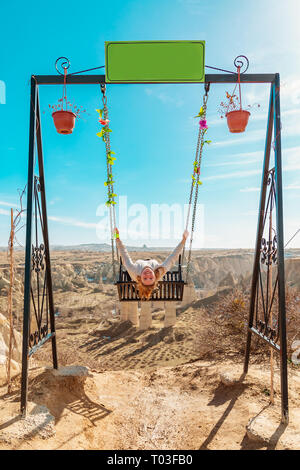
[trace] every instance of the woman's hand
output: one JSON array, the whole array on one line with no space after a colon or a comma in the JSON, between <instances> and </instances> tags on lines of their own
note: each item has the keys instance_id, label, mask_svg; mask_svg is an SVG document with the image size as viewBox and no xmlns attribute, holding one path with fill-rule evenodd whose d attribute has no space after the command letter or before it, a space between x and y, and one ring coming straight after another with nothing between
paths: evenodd
<instances>
[{"instance_id":1,"label":"woman's hand","mask_svg":"<svg viewBox=\"0 0 300 470\"><path fill-rule=\"evenodd\" d=\"M183 233L183 240L186 241L187 237L188 239L189 233L186 229Z\"/></svg>"},{"instance_id":2,"label":"woman's hand","mask_svg":"<svg viewBox=\"0 0 300 470\"><path fill-rule=\"evenodd\" d=\"M119 239L119 231L117 227L115 227L114 232L114 237L117 239Z\"/></svg>"}]
</instances>

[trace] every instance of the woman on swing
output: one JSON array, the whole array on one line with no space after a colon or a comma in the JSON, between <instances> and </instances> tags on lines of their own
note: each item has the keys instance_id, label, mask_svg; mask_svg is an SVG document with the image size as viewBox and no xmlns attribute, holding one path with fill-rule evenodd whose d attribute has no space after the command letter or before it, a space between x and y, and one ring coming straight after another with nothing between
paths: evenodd
<instances>
[{"instance_id":1,"label":"woman on swing","mask_svg":"<svg viewBox=\"0 0 300 470\"><path fill-rule=\"evenodd\" d=\"M127 270L132 280L136 282L139 295L142 300L149 300L153 291L157 286L158 282L162 279L166 272L170 270L177 260L179 255L182 251L188 236L188 231L185 230L181 241L170 255L166 259L161 265L157 260L153 259L142 260L140 259L135 262L132 261L125 246L123 244L119 237L119 230L115 227L115 234L118 251Z\"/></svg>"}]
</instances>

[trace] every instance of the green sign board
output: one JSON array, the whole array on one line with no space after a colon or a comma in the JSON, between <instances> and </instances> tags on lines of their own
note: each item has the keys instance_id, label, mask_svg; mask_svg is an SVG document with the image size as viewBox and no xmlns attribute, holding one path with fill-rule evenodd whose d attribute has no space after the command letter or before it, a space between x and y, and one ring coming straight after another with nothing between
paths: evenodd
<instances>
[{"instance_id":1,"label":"green sign board","mask_svg":"<svg viewBox=\"0 0 300 470\"><path fill-rule=\"evenodd\" d=\"M105 57L106 83L187 83L204 82L205 78L205 41L121 41L119 42L105 42Z\"/></svg>"}]
</instances>

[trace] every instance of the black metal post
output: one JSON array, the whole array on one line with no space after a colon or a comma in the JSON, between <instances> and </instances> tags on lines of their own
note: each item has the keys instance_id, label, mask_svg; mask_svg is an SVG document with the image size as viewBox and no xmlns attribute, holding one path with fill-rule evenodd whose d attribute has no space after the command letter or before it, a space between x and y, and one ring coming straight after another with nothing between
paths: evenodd
<instances>
[{"instance_id":1,"label":"black metal post","mask_svg":"<svg viewBox=\"0 0 300 470\"><path fill-rule=\"evenodd\" d=\"M49 305L50 323L52 338L51 337L52 345L53 366L56 370L58 368L55 326L55 320L53 296L52 279L50 256L50 252L48 230L48 224L45 189L44 166L42 145L41 122L40 116L39 95L38 89L37 88L36 113L36 130L37 148L39 172L40 191L41 195L42 217L42 226L45 249L46 269L46 280L47 284Z\"/></svg>"},{"instance_id":2,"label":"black metal post","mask_svg":"<svg viewBox=\"0 0 300 470\"><path fill-rule=\"evenodd\" d=\"M281 142L281 125L280 102L280 77L277 73L275 77L275 82L273 86L273 97L275 105L274 113L275 129L275 175L276 193L277 197L276 204L277 236L278 246L278 292L279 314L280 344L281 381L281 394L282 416L282 422L287 424L289 419L288 410L288 385L287 360L286 318L285 285L284 256L284 241L283 222L282 165Z\"/></svg>"},{"instance_id":3,"label":"black metal post","mask_svg":"<svg viewBox=\"0 0 300 470\"><path fill-rule=\"evenodd\" d=\"M257 288L257 286L259 271L260 256L261 242L263 234L263 224L265 208L267 188L269 164L270 162L270 155L272 140L274 115L273 111L274 107L273 88L271 84L269 107L267 128L264 159L262 178L258 221L255 250L253 270L251 290L250 304L247 339L244 366L244 373L248 372L250 353L252 333L251 329L253 325L253 321Z\"/></svg>"},{"instance_id":4,"label":"black metal post","mask_svg":"<svg viewBox=\"0 0 300 470\"><path fill-rule=\"evenodd\" d=\"M25 267L24 282L24 303L23 326L22 366L21 389L21 412L24 417L26 415L27 407L28 383L28 354L29 346L30 324L30 303L31 281L31 249L32 227L32 218L33 186L34 162L35 133L36 105L36 82L33 76L31 78L30 109L29 151L28 175L27 192L27 206L26 229Z\"/></svg>"}]
</instances>

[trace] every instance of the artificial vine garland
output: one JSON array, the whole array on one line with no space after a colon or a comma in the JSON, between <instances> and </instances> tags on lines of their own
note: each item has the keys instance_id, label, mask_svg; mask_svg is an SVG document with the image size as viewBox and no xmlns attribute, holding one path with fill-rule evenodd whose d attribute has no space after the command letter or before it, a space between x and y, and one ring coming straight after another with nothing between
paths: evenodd
<instances>
[{"instance_id":1,"label":"artificial vine garland","mask_svg":"<svg viewBox=\"0 0 300 470\"><path fill-rule=\"evenodd\" d=\"M113 131L109 127L109 121L107 118L107 109L105 105L103 109L97 109L99 116L99 123L103 126L100 132L97 133L97 136L102 139L106 146L106 154L107 170L108 168L107 175L107 179L104 183L105 186L108 187L108 199L105 204L108 206L115 205L116 203L114 199L117 195L113 190L113 184L115 183L112 171L112 167L115 163L116 157L112 157L116 153L110 149L110 144L109 133ZM104 118L102 117L104 113Z\"/></svg>"},{"instance_id":2,"label":"artificial vine garland","mask_svg":"<svg viewBox=\"0 0 300 470\"><path fill-rule=\"evenodd\" d=\"M199 125L200 130L199 139L199 143L200 147L199 152L199 157L198 154L198 150L197 152L195 161L193 163L193 170L194 170L192 175L192 183L193 187L197 182L198 186L204 184L199 180L202 155L202 151L205 144L211 144L211 140L204 140L204 137L208 129L208 127L206 117L206 104L205 102L205 106L202 106L198 114L195 118L200 118Z\"/></svg>"}]
</instances>

